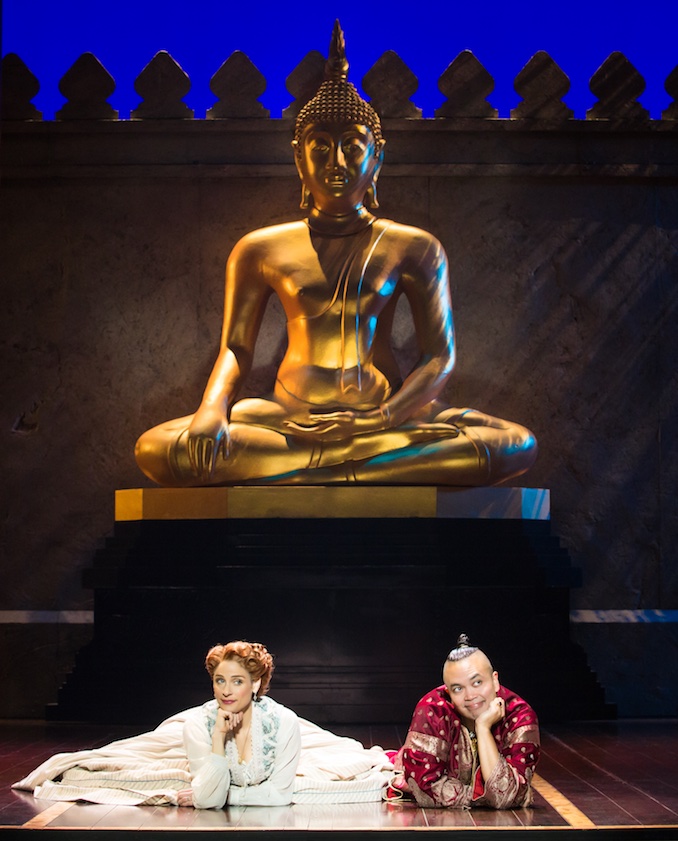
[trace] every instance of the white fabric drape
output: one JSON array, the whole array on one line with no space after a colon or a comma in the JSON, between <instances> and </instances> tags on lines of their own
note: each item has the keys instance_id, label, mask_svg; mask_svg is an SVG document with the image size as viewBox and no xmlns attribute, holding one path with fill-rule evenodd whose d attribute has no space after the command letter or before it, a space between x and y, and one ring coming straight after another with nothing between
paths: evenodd
<instances>
[{"instance_id":1,"label":"white fabric drape","mask_svg":"<svg viewBox=\"0 0 678 841\"><path fill-rule=\"evenodd\" d=\"M344 803L378 801L394 770L389 759L380 748L365 749L358 741L336 735L296 716L292 711L269 698L264 698L253 705L252 760L244 765L237 762L237 755L221 757L212 754L210 725L216 714L216 702L212 701L169 717L153 731L113 742L101 748L54 755L12 787L34 791L34 797L53 800L84 800L97 803L136 805L176 805L178 790L192 788L196 808L220 808L226 804L279 806L291 803Z\"/></svg>"}]
</instances>

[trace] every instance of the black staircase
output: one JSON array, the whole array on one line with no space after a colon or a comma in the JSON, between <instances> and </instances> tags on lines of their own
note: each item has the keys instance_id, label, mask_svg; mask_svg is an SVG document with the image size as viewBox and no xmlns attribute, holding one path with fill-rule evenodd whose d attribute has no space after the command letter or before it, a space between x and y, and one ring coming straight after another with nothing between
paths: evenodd
<instances>
[{"instance_id":1,"label":"black staircase","mask_svg":"<svg viewBox=\"0 0 678 841\"><path fill-rule=\"evenodd\" d=\"M180 709L202 703L212 695L202 663L207 649L214 643L242 638L264 642L277 657L270 695L317 723L408 722L417 699L441 680L441 662L461 631L488 652L504 683L530 701L543 721L615 717L581 650L569 637L569 597L580 578L546 520L396 519L243 519L120 522L85 574L85 584L94 590L95 620L93 641L77 656L76 665L47 714L50 719L151 724Z\"/></svg>"}]
</instances>

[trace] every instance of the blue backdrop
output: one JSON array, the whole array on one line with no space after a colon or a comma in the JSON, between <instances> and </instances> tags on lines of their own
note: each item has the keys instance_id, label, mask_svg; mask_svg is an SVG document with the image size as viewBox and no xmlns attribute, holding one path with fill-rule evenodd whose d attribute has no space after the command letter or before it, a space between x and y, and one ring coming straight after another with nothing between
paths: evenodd
<instances>
[{"instance_id":1,"label":"blue backdrop","mask_svg":"<svg viewBox=\"0 0 678 841\"><path fill-rule=\"evenodd\" d=\"M42 83L34 102L49 120L64 101L58 91L58 80L83 52L93 52L116 80L117 89L110 101L124 119L140 100L134 91L134 79L157 51L166 49L192 78L192 89L185 100L200 118L215 100L209 89L209 79L233 50L243 50L266 77L269 85L261 100L276 118L291 99L283 80L310 49L326 54L334 18L338 16L346 33L352 80L360 87L361 78L385 50L395 50L419 78L420 87L413 99L429 117L442 100L436 80L460 51L470 49L496 79L496 89L490 99L504 117L519 100L512 80L536 51L546 50L571 79L572 87L565 100L581 119L594 100L588 86L589 79L611 52L621 50L648 82L641 101L657 119L670 101L663 82L678 63L678 0L646 0L629 4L619 0L569 0L565 3L452 0L416 0L407 6L397 3L297 3L214 0L114 0L3 0L3 53L17 52Z\"/></svg>"}]
</instances>

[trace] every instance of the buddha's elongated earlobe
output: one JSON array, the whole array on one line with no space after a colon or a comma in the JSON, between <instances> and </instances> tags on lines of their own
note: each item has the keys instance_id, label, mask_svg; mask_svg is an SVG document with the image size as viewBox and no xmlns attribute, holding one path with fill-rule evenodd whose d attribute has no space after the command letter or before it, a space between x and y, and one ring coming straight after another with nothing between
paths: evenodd
<instances>
[{"instance_id":1,"label":"buddha's elongated earlobe","mask_svg":"<svg viewBox=\"0 0 678 841\"><path fill-rule=\"evenodd\" d=\"M307 209L313 206L312 196L306 185L302 183L302 195L301 199L300 208Z\"/></svg>"},{"instance_id":2,"label":"buddha's elongated earlobe","mask_svg":"<svg viewBox=\"0 0 678 841\"><path fill-rule=\"evenodd\" d=\"M383 162L384 156L384 149L385 141L379 138L377 145L377 161L372 176L371 181L366 193L364 202L366 209L377 209L379 206L377 195L377 182Z\"/></svg>"},{"instance_id":3,"label":"buddha's elongated earlobe","mask_svg":"<svg viewBox=\"0 0 678 841\"><path fill-rule=\"evenodd\" d=\"M379 208L379 203L377 197L377 185L376 178L374 178L371 183L367 190L365 198L365 207L370 210Z\"/></svg>"}]
</instances>

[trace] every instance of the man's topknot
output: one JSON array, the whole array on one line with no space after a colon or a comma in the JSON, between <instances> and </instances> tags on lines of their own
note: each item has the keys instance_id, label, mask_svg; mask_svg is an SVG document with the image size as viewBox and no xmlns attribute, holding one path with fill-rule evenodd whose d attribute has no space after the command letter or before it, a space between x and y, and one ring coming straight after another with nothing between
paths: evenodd
<instances>
[{"instance_id":1,"label":"man's topknot","mask_svg":"<svg viewBox=\"0 0 678 841\"><path fill-rule=\"evenodd\" d=\"M466 658L479 650L478 648L470 645L469 637L465 634L460 634L457 641L457 646L451 650L446 658L447 662L455 662Z\"/></svg>"}]
</instances>

